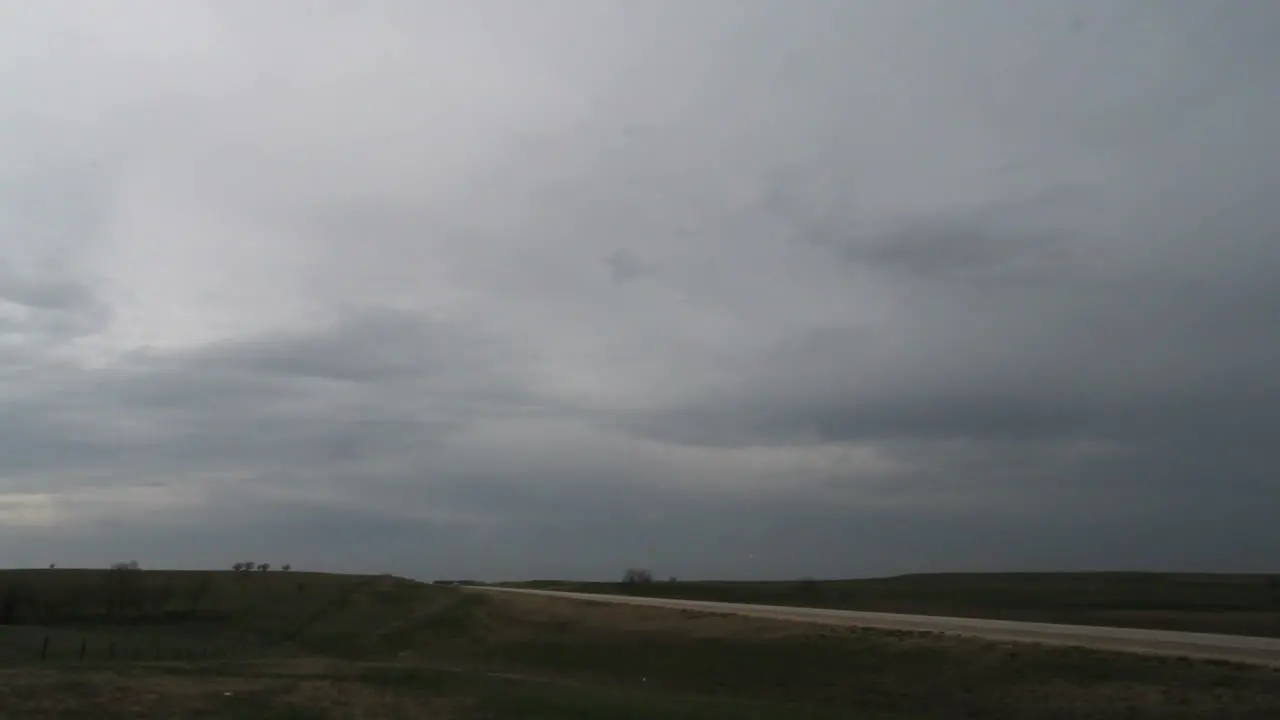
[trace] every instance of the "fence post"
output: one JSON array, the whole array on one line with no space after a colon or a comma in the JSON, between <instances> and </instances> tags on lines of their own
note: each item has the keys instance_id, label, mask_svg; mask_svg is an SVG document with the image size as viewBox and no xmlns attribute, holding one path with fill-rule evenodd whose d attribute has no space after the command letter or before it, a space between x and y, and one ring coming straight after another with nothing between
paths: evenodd
<instances>
[{"instance_id":1,"label":"fence post","mask_svg":"<svg viewBox=\"0 0 1280 720\"><path fill-rule=\"evenodd\" d=\"M87 639L82 637L79 654L79 660L83 661L85 657L87 646Z\"/></svg>"},{"instance_id":2,"label":"fence post","mask_svg":"<svg viewBox=\"0 0 1280 720\"><path fill-rule=\"evenodd\" d=\"M43 663L46 659L50 641L50 638L47 634L43 639L40 654L40 659Z\"/></svg>"},{"instance_id":3,"label":"fence post","mask_svg":"<svg viewBox=\"0 0 1280 720\"><path fill-rule=\"evenodd\" d=\"M116 644L114 640L109 642L108 651L108 656L110 660L114 660L116 655Z\"/></svg>"}]
</instances>

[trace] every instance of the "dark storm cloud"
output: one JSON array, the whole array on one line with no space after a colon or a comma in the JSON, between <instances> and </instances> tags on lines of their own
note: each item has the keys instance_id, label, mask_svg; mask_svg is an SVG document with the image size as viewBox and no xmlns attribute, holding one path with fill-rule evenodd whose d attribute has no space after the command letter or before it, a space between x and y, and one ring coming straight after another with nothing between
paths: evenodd
<instances>
[{"instance_id":1,"label":"dark storm cloud","mask_svg":"<svg viewBox=\"0 0 1280 720\"><path fill-rule=\"evenodd\" d=\"M625 249L620 249L607 256L606 261L611 277L615 283L622 283L640 276L645 272L645 265L635 254Z\"/></svg>"},{"instance_id":2,"label":"dark storm cloud","mask_svg":"<svg viewBox=\"0 0 1280 720\"><path fill-rule=\"evenodd\" d=\"M152 359L159 370L167 365L185 372L207 370L210 374L247 379L258 378L313 380L351 383L415 381L427 382L448 378L461 367L498 367L506 363L500 348L477 333L410 312L385 309L347 311L319 328L279 335L217 342L192 351L139 357L141 367Z\"/></svg>"},{"instance_id":3,"label":"dark storm cloud","mask_svg":"<svg viewBox=\"0 0 1280 720\"><path fill-rule=\"evenodd\" d=\"M1002 0L786 4L781 2L470 4L389 1L313 13L303 5L130 3L105 14L41 5L10 13L0 65L0 155L0 248L15 259L0 275L0 562L94 564L135 556L146 565L223 566L242 557L306 567L480 577L612 576L635 563L684 577L768 577L1017 568L1273 569L1280 539L1267 509L1280 503L1271 438L1280 423L1280 205L1280 168L1270 151L1280 112L1270 70L1280 64L1280 13L1266 3L1032 4Z\"/></svg>"},{"instance_id":4,"label":"dark storm cloud","mask_svg":"<svg viewBox=\"0 0 1280 720\"><path fill-rule=\"evenodd\" d=\"M128 458L139 471L182 474L183 469L287 464L298 456L333 465L422 448L455 433L469 421L497 412L515 416L539 403L510 373L499 350L480 336L408 314L384 311L349 314L315 330L216 343L195 351L141 350L106 368L91 371L66 369L38 399L21 405L12 402L4 439L3 467L10 473L80 470Z\"/></svg>"},{"instance_id":5,"label":"dark storm cloud","mask_svg":"<svg viewBox=\"0 0 1280 720\"><path fill-rule=\"evenodd\" d=\"M86 286L77 282L36 280L14 277L0 278L0 297L11 302L38 310L63 311L71 311L92 308L95 304L96 299Z\"/></svg>"},{"instance_id":6,"label":"dark storm cloud","mask_svg":"<svg viewBox=\"0 0 1280 720\"><path fill-rule=\"evenodd\" d=\"M25 343L56 343L99 332L109 321L110 310L91 288L81 282L53 277L33 277L14 274L0 274L0 320L0 331L12 338L21 337Z\"/></svg>"}]
</instances>

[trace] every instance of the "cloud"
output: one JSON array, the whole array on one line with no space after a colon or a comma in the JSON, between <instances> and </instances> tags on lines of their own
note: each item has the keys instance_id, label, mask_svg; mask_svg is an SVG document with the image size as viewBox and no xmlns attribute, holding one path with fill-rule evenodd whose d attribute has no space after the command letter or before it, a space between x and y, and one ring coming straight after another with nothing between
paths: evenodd
<instances>
[{"instance_id":1,"label":"cloud","mask_svg":"<svg viewBox=\"0 0 1280 720\"><path fill-rule=\"evenodd\" d=\"M591 2L378 2L316 10L311 3L134 1L111 10L0 3L0 155L0 251L0 395L0 563L225 565L243 556L313 567L475 577L610 576L641 563L663 576L783 577L1001 568L1274 569L1272 429L1280 422L1280 386L1275 379L1280 171L1267 151L1280 108L1263 69L1275 64L1280 12L1179 1L1138 9L1094 1L1060 8L991 0L973 3Z\"/></svg>"}]
</instances>

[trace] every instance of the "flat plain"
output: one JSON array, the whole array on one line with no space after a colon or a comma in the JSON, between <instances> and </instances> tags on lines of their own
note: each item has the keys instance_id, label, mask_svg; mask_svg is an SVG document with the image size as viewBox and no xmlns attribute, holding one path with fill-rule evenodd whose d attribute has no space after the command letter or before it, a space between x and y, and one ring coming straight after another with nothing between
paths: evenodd
<instances>
[{"instance_id":1,"label":"flat plain","mask_svg":"<svg viewBox=\"0 0 1280 720\"><path fill-rule=\"evenodd\" d=\"M988 641L915 632L817 625L718 613L618 605L429 585L392 577L282 573L182 572L41 570L0 573L0 615L9 622L0 631L0 718L779 718L1244 718L1260 720L1280 717L1280 672L1268 667Z\"/></svg>"},{"instance_id":2,"label":"flat plain","mask_svg":"<svg viewBox=\"0 0 1280 720\"><path fill-rule=\"evenodd\" d=\"M1280 575L1134 572L1029 573L969 573L908 575L873 579L776 581L772 582L659 581L650 583L576 582L552 580L501 583L511 587L586 593L629 594L648 597L925 615L983 618L1033 622L1141 628L1280 638Z\"/></svg>"}]
</instances>

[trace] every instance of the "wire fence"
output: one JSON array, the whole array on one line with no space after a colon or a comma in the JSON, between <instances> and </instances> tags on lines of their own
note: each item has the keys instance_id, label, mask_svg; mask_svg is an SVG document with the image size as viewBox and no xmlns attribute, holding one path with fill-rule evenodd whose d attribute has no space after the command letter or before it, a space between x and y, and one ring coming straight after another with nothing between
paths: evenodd
<instances>
[{"instance_id":1,"label":"wire fence","mask_svg":"<svg viewBox=\"0 0 1280 720\"><path fill-rule=\"evenodd\" d=\"M270 654L270 649L258 643L247 641L242 643L221 641L193 642L186 643L138 638L109 639L86 636L75 637L66 633L50 633L42 636L37 644L24 643L24 647L9 647L4 655L9 662L20 664L115 663L222 660L259 658Z\"/></svg>"},{"instance_id":2,"label":"wire fence","mask_svg":"<svg viewBox=\"0 0 1280 720\"><path fill-rule=\"evenodd\" d=\"M233 630L215 623L176 623L165 626L135 624L62 626L58 625L0 625L0 665L17 666L34 664L99 663L262 659L290 654L302 636L329 616L341 611L345 605L380 578L371 577L316 596L299 610L299 614L271 629L262 628ZM266 598L263 603L278 605L280 598ZM243 611L246 615L255 616L254 606Z\"/></svg>"},{"instance_id":3,"label":"wire fence","mask_svg":"<svg viewBox=\"0 0 1280 720\"><path fill-rule=\"evenodd\" d=\"M102 646L91 648L86 638L82 638L78 644L70 643L60 647L51 643L52 637L47 634L43 639L39 652L39 660L43 662L74 659L83 662L89 660L136 661L170 659L174 656L184 659L205 658L209 656L210 649L207 645L201 646L198 650L193 647L179 649L123 643L111 641ZM218 653L222 649L214 648L214 654Z\"/></svg>"},{"instance_id":4,"label":"wire fence","mask_svg":"<svg viewBox=\"0 0 1280 720\"><path fill-rule=\"evenodd\" d=\"M330 616L341 611L355 597L380 580L377 575L335 588L333 592L309 596L309 602L293 604L297 615L269 630L241 628L229 635L227 627L216 624L175 623L167 626L132 624L71 626L0 624L0 666L28 666L35 663L54 665L68 664L237 660L255 660L291 654L302 636ZM279 608L281 597L262 598L262 615ZM255 616L255 605L241 610L246 615ZM298 595L304 587L299 583Z\"/></svg>"},{"instance_id":5,"label":"wire fence","mask_svg":"<svg viewBox=\"0 0 1280 720\"><path fill-rule=\"evenodd\" d=\"M285 653L286 648L265 638L221 635L211 632L183 632L179 629L135 628L122 627L78 628L26 626L0 627L0 666L12 667L39 664L49 665L187 661L244 660L267 658Z\"/></svg>"}]
</instances>

